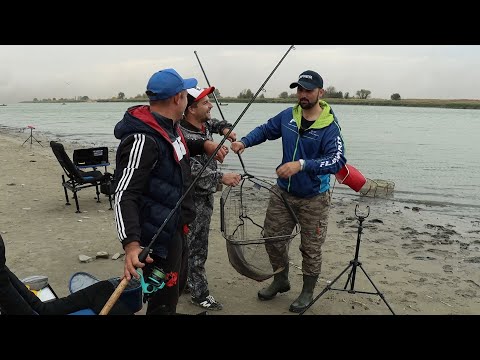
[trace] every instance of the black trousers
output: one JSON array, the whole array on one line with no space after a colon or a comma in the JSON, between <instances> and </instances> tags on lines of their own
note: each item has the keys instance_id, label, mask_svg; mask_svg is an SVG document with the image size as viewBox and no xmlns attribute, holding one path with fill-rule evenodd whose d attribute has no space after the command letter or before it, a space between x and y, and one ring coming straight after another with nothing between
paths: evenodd
<instances>
[{"instance_id":1,"label":"black trousers","mask_svg":"<svg viewBox=\"0 0 480 360\"><path fill-rule=\"evenodd\" d=\"M188 271L188 249L186 237L182 230L178 230L174 238L169 245L167 258L165 259L153 255L154 263L145 265L143 273L145 278L148 278L155 266L163 270L164 274L173 273L177 275L177 280L174 286L165 286L161 289L157 290L149 299L146 315L175 315L179 297L186 286Z\"/></svg>"},{"instance_id":2,"label":"black trousers","mask_svg":"<svg viewBox=\"0 0 480 360\"><path fill-rule=\"evenodd\" d=\"M101 281L86 288L62 298L52 300L47 302L43 302L34 294L28 289L6 265L5 250L3 239L0 234L0 311L2 315L66 315L81 310L89 308L98 314L110 297L115 289L115 286L108 280ZM113 307L109 313L113 315L123 315L132 314L131 310L119 300Z\"/></svg>"},{"instance_id":3,"label":"black trousers","mask_svg":"<svg viewBox=\"0 0 480 360\"><path fill-rule=\"evenodd\" d=\"M108 280L101 281L81 290L64 297L46 302L43 302L34 294L5 266L0 273L0 310L2 314L11 315L65 315L88 308L93 310L98 315L112 294L115 289L114 285ZM133 315L128 307L119 299L108 314L112 315Z\"/></svg>"}]
</instances>

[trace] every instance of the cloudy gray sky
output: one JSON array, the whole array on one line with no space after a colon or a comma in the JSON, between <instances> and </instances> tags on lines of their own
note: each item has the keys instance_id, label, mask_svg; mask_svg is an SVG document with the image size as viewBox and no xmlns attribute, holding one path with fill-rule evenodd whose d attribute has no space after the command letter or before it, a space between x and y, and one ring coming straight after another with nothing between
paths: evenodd
<instances>
[{"instance_id":1,"label":"cloudy gray sky","mask_svg":"<svg viewBox=\"0 0 480 360\"><path fill-rule=\"evenodd\" d=\"M253 93L257 91L291 45L56 45L0 45L0 103L14 103L35 98L71 98L77 96L87 96L92 99L109 98L123 92L129 97L144 93L148 78L159 69L173 67L184 77L196 77L202 86L208 85L193 51L197 52L210 83L218 88L222 96L237 96L243 89L250 89ZM294 92L287 87L303 71L309 69L319 72L324 79L325 87L334 86L337 91L348 92L352 95L361 89L371 90L371 98L389 98L392 93L399 93L402 98L480 99L480 45L296 45L294 50L289 53L265 86L265 97L276 97L283 91Z\"/></svg>"}]
</instances>

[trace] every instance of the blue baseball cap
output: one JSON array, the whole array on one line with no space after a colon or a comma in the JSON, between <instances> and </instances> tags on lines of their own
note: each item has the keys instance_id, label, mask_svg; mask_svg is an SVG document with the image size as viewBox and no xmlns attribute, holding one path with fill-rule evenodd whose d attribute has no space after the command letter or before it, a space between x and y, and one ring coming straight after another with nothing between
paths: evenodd
<instances>
[{"instance_id":1,"label":"blue baseball cap","mask_svg":"<svg viewBox=\"0 0 480 360\"><path fill-rule=\"evenodd\" d=\"M147 84L147 88L146 93L150 100L163 100L171 97L184 90L192 88L196 86L198 82L195 78L183 79L172 67L167 69L161 70L152 75Z\"/></svg>"}]
</instances>

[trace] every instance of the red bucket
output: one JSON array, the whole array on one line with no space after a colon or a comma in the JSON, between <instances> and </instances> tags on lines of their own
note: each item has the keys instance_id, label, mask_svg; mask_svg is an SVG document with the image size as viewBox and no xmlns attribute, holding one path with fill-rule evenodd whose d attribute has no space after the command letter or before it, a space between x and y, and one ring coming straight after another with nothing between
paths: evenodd
<instances>
[{"instance_id":1,"label":"red bucket","mask_svg":"<svg viewBox=\"0 0 480 360\"><path fill-rule=\"evenodd\" d=\"M360 191L360 190L366 182L365 176L357 169L351 165L345 165L340 171L335 174L336 178L340 184L344 184L348 186L356 192Z\"/></svg>"}]
</instances>

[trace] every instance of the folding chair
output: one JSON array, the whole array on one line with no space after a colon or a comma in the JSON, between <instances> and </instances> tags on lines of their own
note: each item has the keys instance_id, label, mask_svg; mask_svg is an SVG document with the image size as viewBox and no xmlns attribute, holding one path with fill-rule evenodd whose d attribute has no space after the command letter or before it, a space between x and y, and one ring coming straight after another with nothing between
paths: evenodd
<instances>
[{"instance_id":1,"label":"folding chair","mask_svg":"<svg viewBox=\"0 0 480 360\"><path fill-rule=\"evenodd\" d=\"M62 185L64 189L66 201L66 205L70 205L69 198L68 199L67 189L73 192L73 196L75 200L77 212L75 213L80 213L77 192L82 189L95 186L96 192L97 203L100 203L100 188L105 188L110 189L113 178L112 174L107 172L103 173L99 171L83 171L77 168L65 151L64 146L60 143L51 140L50 145L53 152L65 173L62 176ZM105 195L108 195L110 206L110 210L112 210L112 197L110 191ZM68 180L65 180L65 174L67 174Z\"/></svg>"}]
</instances>

